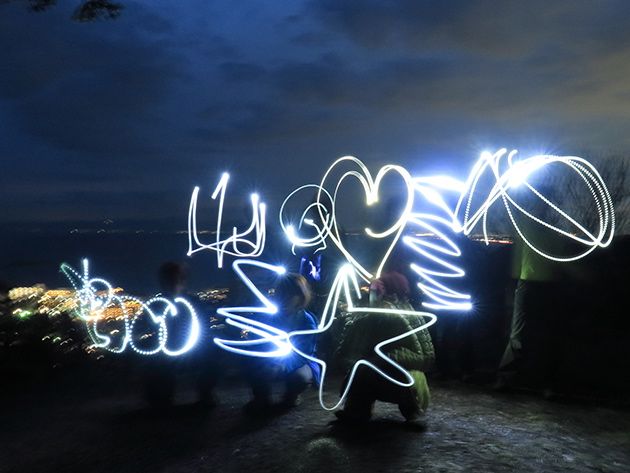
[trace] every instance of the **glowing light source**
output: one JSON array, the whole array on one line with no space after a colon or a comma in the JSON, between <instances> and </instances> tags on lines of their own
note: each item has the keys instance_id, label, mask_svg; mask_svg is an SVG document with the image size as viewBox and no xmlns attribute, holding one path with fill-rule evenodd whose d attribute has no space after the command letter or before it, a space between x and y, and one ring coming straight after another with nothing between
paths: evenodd
<instances>
[{"instance_id":1,"label":"glowing light source","mask_svg":"<svg viewBox=\"0 0 630 473\"><path fill-rule=\"evenodd\" d=\"M280 357L295 353L322 366L322 376L319 397L322 408L330 410L339 407L346 398L359 367L366 366L387 380L400 386L411 386L414 380L405 369L386 356L382 348L426 328L436 322L436 315L426 312L354 307L352 292L359 294L358 278L368 281L378 278L399 240L414 252L415 259L410 264L411 269L419 278L418 286L427 298L422 305L433 310L469 310L472 306L470 294L454 289L452 283L466 275L456 261L463 255L454 238L457 234L468 235L481 221L485 242L489 241L487 226L488 215L495 202L500 199L516 232L530 248L542 256L557 261L573 261L611 243L615 227L612 199L599 173L589 162L580 157L539 155L515 161L516 152L502 149L493 154L484 151L464 183L448 176L412 177L405 168L395 165L382 166L374 177L360 160L351 156L340 157L325 172L319 184L301 186L289 194L280 207L280 226L291 243L293 254L298 247L311 249L313 254L325 250L329 238L348 262L337 272L316 329L287 332L273 325L278 309L245 273L245 268L261 269L279 276L286 272L283 267L252 260L263 253L266 238L265 205L257 194L250 195L252 214L250 225L240 233L235 226L228 236L222 235L223 212L229 175L223 174L210 198L219 201L215 241L206 245L200 241L197 226L198 186L192 193L188 216L188 256L203 250L216 251L218 268L222 268L225 254L238 258L232 265L235 273L255 297L260 305L222 308L217 311L231 325L249 333L251 338L234 340L216 337L213 343L226 350L243 355L259 357ZM82 275L65 264L61 268L75 288L76 311L85 322L94 345L120 353L128 346L140 354L149 355L161 352L169 356L179 356L193 348L200 337L199 321L191 304L182 298L168 299L159 296L144 302L135 298L119 295L108 281L89 277L88 262L84 259ZM339 399L331 406L325 403L324 394L327 366L323 360L302 352L292 343L293 339L322 333L329 329L336 316L340 301L344 302L348 313L380 314L389 313L423 317L426 322L420 326L376 344L373 352L394 369L395 376L364 359L357 360L351 369L347 384ZM347 180L357 180L365 196L365 206L378 203L381 180L390 174L402 178L401 194L405 204L392 224L381 232L366 227L362 231L370 238L391 240L375 268L368 268L343 245L337 214L339 190ZM576 175L589 191L598 214L598 229L594 231L572 217L533 185L530 178L548 165L562 166ZM515 218L517 212L547 229L582 245L583 250L572 256L555 255L533 244ZM526 210L515 192L519 188L526 188L571 227L571 231L559 227ZM179 348L168 345L168 320L182 313L190 317L188 336ZM316 191L315 201L307 205L294 223L287 216L287 203L305 190ZM157 342L150 348L142 348L136 340L150 339L150 333L136 338L132 333L144 315L157 334ZM104 333L98 325L113 306L122 313L123 328ZM481 195L479 182L488 175L494 180L491 190ZM309 260L311 276L320 276L315 265ZM334 173L341 170L340 176L334 182Z\"/></svg>"},{"instance_id":2,"label":"glowing light source","mask_svg":"<svg viewBox=\"0 0 630 473\"><path fill-rule=\"evenodd\" d=\"M155 297L145 302L133 297L117 295L112 285L104 279L90 277L88 260L82 260L83 274L79 273L65 263L61 265L61 270L66 276L74 287L77 301L76 312L79 317L85 321L88 334L94 346L117 353L121 353L129 346L137 353L143 355L151 355L160 352L173 357L181 355L192 349L198 341L200 334L200 324L195 311L191 304L183 298L177 297L172 300L162 297ZM151 349L141 348L135 343L134 328L141 315L149 315L150 322L157 327L158 343ZM178 317L183 313L190 317L190 323L187 336L181 347L168 347L167 317ZM115 330L106 335L99 328L99 322L104 320L104 313L113 306L118 307L122 314L123 327L122 332ZM122 333L120 341L115 345L110 335ZM182 306L185 310L181 310L177 307Z\"/></svg>"},{"instance_id":3,"label":"glowing light source","mask_svg":"<svg viewBox=\"0 0 630 473\"><path fill-rule=\"evenodd\" d=\"M422 306L435 310L454 310L465 311L471 309L470 295L457 291L446 285L444 281L455 278L463 278L465 274L464 270L452 262L461 256L461 250L451 237L461 231L461 227L453 211L448 205L443 196L444 191L463 190L463 184L453 179L435 178L414 178L414 189L434 209L435 213L417 212L410 213L408 224L411 228L415 227L423 233L416 232L403 236L403 243L418 254L419 258L417 262L411 263L410 268L421 278L417 285L425 295L429 298L430 302L423 301Z\"/></svg>"},{"instance_id":4,"label":"glowing light source","mask_svg":"<svg viewBox=\"0 0 630 473\"><path fill-rule=\"evenodd\" d=\"M244 355L264 357L280 357L288 355L291 351L292 347L288 340L288 336L286 332L266 323L247 317L241 314L260 314L268 317L273 316L277 313L278 309L255 285L240 267L245 266L254 267L272 272L279 276L286 273L285 268L254 260L240 259L233 262L233 270L261 304L256 306L227 307L218 309L217 313L225 317L227 323L257 336L257 338L242 340L235 340L215 338L214 342L223 349L236 353ZM263 345L263 349L253 350L247 347Z\"/></svg>"},{"instance_id":5,"label":"glowing light source","mask_svg":"<svg viewBox=\"0 0 630 473\"><path fill-rule=\"evenodd\" d=\"M230 174L224 173L211 196L213 200L219 199L219 205L216 228L216 239L214 243L205 244L200 241L197 228L197 207L199 187L194 188L191 198L188 216L188 256L192 256L194 253L205 250L215 251L217 255L217 266L222 269L225 254L238 257L248 257L252 258L260 256L264 250L266 238L266 225L265 221L266 211L266 205L260 202L259 195L254 193L250 196L252 211L251 224L244 231L240 232L233 226L231 235L222 240L222 223L224 208L225 196Z\"/></svg>"},{"instance_id":6,"label":"glowing light source","mask_svg":"<svg viewBox=\"0 0 630 473\"><path fill-rule=\"evenodd\" d=\"M298 188L289 195L281 207L280 218L281 225L286 235L293 245L306 247L317 246L321 249L325 248L325 240L328 236L341 252L349 263L357 270L360 277L367 281L379 276L389 256L401 236L412 208L414 198L411 177L405 168L395 165L387 165L382 167L374 178L361 160L351 156L346 156L338 159L331 165L325 173L319 185L312 184ZM382 179L390 173L398 174L403 180L406 193L405 206L395 222L388 228L381 232L376 232L369 228L364 229L365 234L371 238L380 239L391 237L391 242L378 264L375 273L369 270L351 254L343 244L338 226L337 209L337 196L342 184L349 178L357 179L365 193L366 205L371 206L379 201L379 189ZM287 201L299 191L306 188L312 188L317 190L317 195L315 203L310 204L303 213L300 222L300 228L303 222L315 227L317 231L316 235L309 239L302 239L296 236L295 228L284 223L283 211ZM346 164L350 165L352 169L344 173L334 185L332 192L326 190L332 172ZM313 207L319 215L321 226L315 224L312 220L306 221L306 215ZM324 196L328 202L322 202Z\"/></svg>"},{"instance_id":7,"label":"glowing light source","mask_svg":"<svg viewBox=\"0 0 630 473\"><path fill-rule=\"evenodd\" d=\"M427 320L424 324L391 338L382 341L374 346L374 353L396 371L400 377L391 376L374 364L365 359L360 359L355 362L348 376L346 385L338 400L333 405L327 405L324 399L327 370L327 365L325 361L300 351L296 346L291 343L291 349L303 357L320 365L322 369L321 383L319 389L319 400L322 407L326 410L334 410L341 406L347 397L350 390L358 369L362 366L368 367L387 380L397 385L407 387L412 386L415 382L407 370L387 356L381 349L386 346L427 328L436 322L436 316L427 312L374 308L354 307L351 287L357 296L360 294L356 271L350 264L346 264L338 272L334 281L317 328L312 330L303 330L293 331L288 334L289 340L302 336L310 336L322 333L329 329L335 318L340 299L343 298L346 305L345 311L349 313L376 314L392 314L422 316Z\"/></svg>"},{"instance_id":8,"label":"glowing light source","mask_svg":"<svg viewBox=\"0 0 630 473\"><path fill-rule=\"evenodd\" d=\"M497 200L501 199L511 223L520 237L533 251L546 258L561 262L574 261L587 255L599 247L609 246L614 234L615 224L613 203L605 183L593 165L583 158L570 156L538 155L515 162L516 149L507 154L507 149L501 149L494 154L483 153L469 175L465 187L457 203L454 213L461 222L463 234L468 235L481 219L485 241L488 242L487 216L490 209ZM563 165L570 171L575 173L589 190L598 213L598 227L596 235L547 198L527 180L533 172L552 164ZM514 216L515 211L554 232L578 243L585 249L573 256L562 256L554 255L538 247L529 239L517 222ZM525 209L511 194L509 190L523 185L533 193L542 203L550 208L575 230L570 232L543 220ZM476 211L471 210L473 200L477 192L477 187L481 178L489 170L496 182ZM501 164L507 156L507 168Z\"/></svg>"}]
</instances>

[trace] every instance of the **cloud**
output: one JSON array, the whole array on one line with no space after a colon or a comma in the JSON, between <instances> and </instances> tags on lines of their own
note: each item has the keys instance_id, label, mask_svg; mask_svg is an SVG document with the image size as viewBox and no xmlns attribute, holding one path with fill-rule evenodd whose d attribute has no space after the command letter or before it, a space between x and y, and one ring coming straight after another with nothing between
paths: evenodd
<instances>
[{"instance_id":1,"label":"cloud","mask_svg":"<svg viewBox=\"0 0 630 473\"><path fill-rule=\"evenodd\" d=\"M354 154L374 165L393 161L408 165L415 172L429 172L435 168L466 170L482 148L515 147L571 153L577 149L622 150L630 144L630 88L626 79L630 73L630 33L626 25L630 3L611 0L605 9L595 2L568 1L546 2L437 1L333 0L296 2L289 7L269 3L193 2L156 1L149 4L126 3L123 15L116 21L81 25L70 21L61 4L42 15L27 14L21 5L1 5L0 38L5 47L5 74L0 75L0 114L7 119L0 131L8 136L0 144L0 156L15 160L1 180L23 182L22 199L29 191L38 196L38 183L58 183L55 206L66 206L68 213L94 215L93 199L78 204L75 198L89 186L114 204L126 215L134 212L117 197L124 190L136 193L186 196L192 184L206 185L225 168L277 200L294 185L315 181L330 161L343 154ZM36 205L34 196L25 211L34 218L46 212L46 204ZM159 210L174 217L179 210L166 199ZM45 202L46 191L42 189L39 202Z\"/></svg>"},{"instance_id":2,"label":"cloud","mask_svg":"<svg viewBox=\"0 0 630 473\"><path fill-rule=\"evenodd\" d=\"M625 19L630 11L630 5L622 0L607 2L606 6L591 2L564 0L553 2L538 0L526 2L513 1L497 2L490 0L457 0L446 3L442 2L403 0L396 2L388 2L384 0L324 0L310 2L304 14L317 16L323 24L365 47L378 49L400 46L410 50L434 52L463 51L473 54L513 59L525 57L549 49L576 50L586 45L590 51L607 50L615 43L627 41L629 34L625 25Z\"/></svg>"},{"instance_id":3,"label":"cloud","mask_svg":"<svg viewBox=\"0 0 630 473\"><path fill-rule=\"evenodd\" d=\"M226 81L248 82L260 80L266 73L266 69L260 65L242 62L223 62L220 67Z\"/></svg>"},{"instance_id":4,"label":"cloud","mask_svg":"<svg viewBox=\"0 0 630 473\"><path fill-rule=\"evenodd\" d=\"M133 16L134 22L129 18L103 24L76 24L67 19L63 7L36 15L15 9L4 12L0 20L0 42L13 45L6 52L5 61L8 66L0 78L0 96L13 110L15 117L27 132L59 149L107 154L148 148L146 130L159 116L159 104L169 92L178 75L178 66L182 62L169 48L168 41L163 38L170 30L169 23L133 5L125 13ZM31 22L30 28L24 28L23 21Z\"/></svg>"}]
</instances>

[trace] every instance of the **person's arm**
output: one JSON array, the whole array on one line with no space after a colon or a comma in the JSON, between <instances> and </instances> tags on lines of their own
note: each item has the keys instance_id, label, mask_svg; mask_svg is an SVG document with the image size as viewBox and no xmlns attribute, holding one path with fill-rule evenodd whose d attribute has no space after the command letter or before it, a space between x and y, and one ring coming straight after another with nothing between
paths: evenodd
<instances>
[{"instance_id":1,"label":"person's arm","mask_svg":"<svg viewBox=\"0 0 630 473\"><path fill-rule=\"evenodd\" d=\"M292 339L292 344L296 349L305 354L310 356L314 355L316 347L316 334L311 334L309 335L301 335ZM295 352L292 352L284 358L282 363L286 371L293 371L305 364L307 360L299 354ZM314 318L307 312L305 310L302 315L304 319L297 330L313 330L317 328Z\"/></svg>"}]
</instances>

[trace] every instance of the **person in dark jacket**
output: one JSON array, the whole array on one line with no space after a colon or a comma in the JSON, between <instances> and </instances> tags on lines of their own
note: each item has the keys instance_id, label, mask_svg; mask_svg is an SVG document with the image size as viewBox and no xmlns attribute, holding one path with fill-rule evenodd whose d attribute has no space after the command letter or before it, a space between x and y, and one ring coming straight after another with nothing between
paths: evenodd
<instances>
[{"instance_id":1,"label":"person in dark jacket","mask_svg":"<svg viewBox=\"0 0 630 473\"><path fill-rule=\"evenodd\" d=\"M397 404L402 415L408 420L413 420L425 411L429 403L430 395L425 373L434 363L435 354L429 331L424 329L400 340L382 347L383 353L393 361L407 370L414 380L414 384L409 387L399 386L386 379L372 369L362 365L357 371L345 403L344 409L335 413L341 421L366 421L370 419L373 406L376 400ZM375 353L374 348L380 342L412 330L424 324L426 320L420 315L404 315L393 312L358 314L342 336L342 340L337 354L350 370L357 360L365 359L396 379L401 379L400 373ZM407 279L400 273L390 272L373 281L370 287L370 307L395 310L415 311L408 300L409 286ZM342 391L349 379L347 376Z\"/></svg>"},{"instance_id":2,"label":"person in dark jacket","mask_svg":"<svg viewBox=\"0 0 630 473\"><path fill-rule=\"evenodd\" d=\"M173 404L179 374L192 375L198 395L198 403L209 408L214 407L218 402L214 392L214 388L220 375L221 354L211 341L213 336L207 319L209 310L196 296L187 292L188 271L185 265L175 262L165 262L159 267L158 276L162 296L172 301L179 297L186 299L194 308L200 321L200 337L191 351L177 357L170 357L160 353L143 360L143 384L145 400L153 407L167 407ZM189 321L185 318L168 318L168 341L174 346L182 346L189 334Z\"/></svg>"},{"instance_id":3,"label":"person in dark jacket","mask_svg":"<svg viewBox=\"0 0 630 473\"><path fill-rule=\"evenodd\" d=\"M252 389L253 398L245 407L246 413L254 413L264 411L273 406L272 399L272 382L278 380L283 382L285 391L279 407L291 408L299 404L301 395L310 385L319 383L320 375L320 368L318 364L310 361L295 352L290 352L287 356L275 358L254 358L246 360L245 375ZM291 273L283 277L275 288L274 299L279 311L275 316L274 325L285 332L316 329L317 325L315 318L306 308L311 300L311 290L305 278L299 274ZM292 342L297 349L308 355L314 355L316 348L316 335L311 335L296 337Z\"/></svg>"}]
</instances>

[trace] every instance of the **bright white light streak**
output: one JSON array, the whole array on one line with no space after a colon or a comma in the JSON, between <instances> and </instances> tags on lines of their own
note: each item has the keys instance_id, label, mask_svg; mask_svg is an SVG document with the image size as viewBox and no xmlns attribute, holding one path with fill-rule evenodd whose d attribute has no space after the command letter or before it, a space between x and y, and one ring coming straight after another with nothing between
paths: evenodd
<instances>
[{"instance_id":1,"label":"bright white light streak","mask_svg":"<svg viewBox=\"0 0 630 473\"><path fill-rule=\"evenodd\" d=\"M80 318L85 321L88 334L94 346L116 353L121 353L129 346L137 353L143 355L151 355L161 352L173 357L179 356L191 350L199 340L200 334L200 324L196 313L192 305L185 298L177 297L172 301L162 297L155 297L144 302L139 299L129 296L119 296L115 294L113 287L110 283L100 278L89 278L89 264L87 259L82 259L83 275L79 273L65 263L61 265L61 270L69 280L75 290L75 296L77 300L77 313ZM178 310L178 304L184 307L187 314L190 318L190 323L187 337L181 347L174 349L168 347L167 317L180 317L182 311ZM110 337L99 332L98 325L104 318L104 310L116 305L121 311L124 327L122 340L119 345L114 345ZM148 314L152 324L157 326L158 342L152 349L144 349L139 347L135 344L133 335L135 324L143 314ZM140 308L136 314L130 315L125 302L133 302ZM161 310L157 314L153 306L161 306ZM104 288L99 290L99 285Z\"/></svg>"},{"instance_id":2,"label":"bright white light streak","mask_svg":"<svg viewBox=\"0 0 630 473\"><path fill-rule=\"evenodd\" d=\"M319 397L320 405L326 410L334 410L340 407L346 399L358 370L361 366L365 366L373 370L385 379L399 386L408 387L413 385L414 381L409 372L386 355L381 349L386 346L426 329L437 321L436 315L426 312L374 308L354 307L352 292L359 296L359 288L356 271L350 264L346 264L337 273L325 305L324 310L317 328L310 330L297 330L289 333L289 344L292 338L303 336L313 336L324 332L329 329L335 319L340 299L343 298L346 304L346 312L350 313L373 314L392 314L422 316L426 322L419 326L396 336L382 341L374 346L374 353L392 367L399 374L400 378L391 376L372 363L364 359L360 359L355 362L350 372L347 383L338 400L333 405L327 405L325 401L325 387L327 371L327 365L325 361L309 354L302 352L291 343L292 350L303 357L320 365L322 369L322 375L319 390Z\"/></svg>"},{"instance_id":3,"label":"bright white light streak","mask_svg":"<svg viewBox=\"0 0 630 473\"><path fill-rule=\"evenodd\" d=\"M193 306L185 299L181 297L176 297L173 302L170 308L171 313L170 315L174 317L178 316L180 313L177 309L177 304L181 304L187 309L186 311L190 317L190 327L188 336L181 348L174 350L169 349L166 345L166 339L163 349L164 353L170 356L174 357L182 355L191 350L196 344L199 339L201 330L199 321Z\"/></svg>"},{"instance_id":4,"label":"bright white light streak","mask_svg":"<svg viewBox=\"0 0 630 473\"><path fill-rule=\"evenodd\" d=\"M346 156L335 161L326 172L320 184L303 186L293 191L284 201L280 210L280 222L283 230L293 245L292 252L296 246L307 247L318 245L329 235L348 261L366 282L379 276L388 258L405 228L419 227L430 232L439 238L439 243L415 236L403 236L403 242L421 256L421 260L411 265L412 270L420 276L419 288L432 300L423 304L432 309L468 310L472 307L469 295L453 290L438 280L442 278L460 278L464 276L464 271L448 261L461 256L461 252L451 238L436 228L437 224L444 225L454 233L461 232L461 227L452 209L443 198L442 192L449 191L464 192L464 183L448 176L412 178L403 167L391 165L382 167L378 172L376 178L372 177L366 166L357 158ZM364 267L343 245L340 237L336 212L339 204L337 197L340 188L346 178L356 178L362 186L368 207L379 201L378 192L381 179L390 172L398 173L403 179L407 198L398 220L388 229L382 232L375 232L366 227L365 232L370 238L380 239L394 235L374 274ZM325 223L323 230L311 239L301 239L296 236L294 228L285 224L283 214L286 203L297 193L306 188L317 188L318 196L316 202L312 204L303 212L300 222L309 223L306 216L311 208L315 207L320 214L321 221ZM349 164L359 169L348 171L339 178L331 192L327 191L325 187L331 173L339 166ZM437 213L433 214L413 212L414 199L417 195L434 206ZM328 199L327 205L321 202L322 195ZM420 264L425 259L429 260L429 265ZM330 216L327 209L332 209ZM441 269L435 270L436 264Z\"/></svg>"},{"instance_id":5,"label":"bright white light streak","mask_svg":"<svg viewBox=\"0 0 630 473\"><path fill-rule=\"evenodd\" d=\"M464 183L444 176L414 178L414 189L418 194L435 209L435 213L413 212L409 216L407 229L412 231L403 237L402 242L421 257L409 266L421 278L417 285L430 301L421 303L423 306L433 310L451 310L466 311L472 308L470 295L457 291L446 285L444 281L465 277L465 270L453 263L463 254L452 237L461 232L461 227L453 211L444 198L443 193L455 191L460 192L464 191Z\"/></svg>"},{"instance_id":6,"label":"bright white light streak","mask_svg":"<svg viewBox=\"0 0 630 473\"><path fill-rule=\"evenodd\" d=\"M244 231L240 232L233 226L231 235L222 240L222 224L226 191L230 174L224 173L211 196L213 200L219 199L219 203L216 228L216 238L214 243L205 244L200 241L197 228L197 208L199 187L194 188L191 198L188 215L188 250L187 255L191 257L194 253L205 250L215 251L217 255L217 264L219 268L223 267L224 255L229 255L237 257L247 257L254 258L260 256L264 250L266 239L266 205L260 201L258 194L251 194L252 219L249 225Z\"/></svg>"},{"instance_id":7,"label":"bright white light streak","mask_svg":"<svg viewBox=\"0 0 630 473\"><path fill-rule=\"evenodd\" d=\"M285 199L280 207L279 216L280 226L292 245L291 251L295 255L295 247L310 248L315 247L314 253L325 250L328 247L325 241L331 227L331 217L328 213L328 208L319 200L308 205L302 213L298 223L298 230L300 230L304 224L313 228L316 234L309 238L304 238L299 236L294 225L285 222L285 209L288 202L295 198L297 194L307 189L316 189L323 192L327 199L329 204L332 202L332 198L326 190L315 184L308 184L300 187L291 192ZM321 219L318 225L312 218L307 218L312 209L317 209L317 214Z\"/></svg>"},{"instance_id":8,"label":"bright white light streak","mask_svg":"<svg viewBox=\"0 0 630 473\"><path fill-rule=\"evenodd\" d=\"M251 340L230 340L215 338L214 340L220 347L238 354L256 357L282 357L294 352L306 359L319 364L322 368L322 381L319 388L319 398L321 406L327 410L335 410L345 401L359 366L366 366L396 385L410 387L415 382L408 371L388 357L382 350L384 346L393 343L427 328L436 321L435 315L425 312L372 308L354 307L351 288L360 296L356 272L350 264L344 265L337 273L327 300L318 326L314 329L287 332L270 325L239 315L256 313L274 316L278 310L241 270L240 265L254 266L272 271L279 275L283 274L284 268L252 260L237 260L233 264L235 270L241 279L262 305L258 306L224 308L217 311L226 318L227 323L255 334L258 338ZM425 317L429 320L420 326L378 343L374 348L374 352L400 374L399 379L389 375L375 365L364 359L357 360L352 369L346 386L339 400L332 406L326 405L324 387L327 371L326 361L301 351L292 343L290 339L305 336L315 336L328 330L334 321L341 297L347 302L345 311L349 313L378 314L390 313ZM270 344L277 348L269 350L253 350L248 347L262 344L266 346Z\"/></svg>"},{"instance_id":9,"label":"bright white light streak","mask_svg":"<svg viewBox=\"0 0 630 473\"><path fill-rule=\"evenodd\" d=\"M514 162L515 150L506 155L507 149L501 149L494 154L484 153L472 169L454 212L462 221L463 234L468 235L481 219L484 238L488 244L487 220L488 210L500 198L503 203L509 218L517 233L530 248L540 255L551 260L562 262L574 261L587 255L599 247L607 247L613 239L615 224L614 211L612 199L601 176L592 164L583 158L570 156L539 155ZM528 181L528 177L537 170L554 163L566 166L568 170L576 173L589 190L598 213L598 229L595 235L562 209L552 202ZM528 239L514 217L515 210L527 218L534 221L552 231L581 244L585 249L574 256L559 256L551 254L540 248ZM525 185L534 195L572 226L577 233L570 232L556 226L527 211L510 194L510 190ZM472 203L476 193L479 181L488 169L492 172L495 183L483 202L476 211L471 212ZM507 156L507 169L501 167L502 159Z\"/></svg>"},{"instance_id":10,"label":"bright white light streak","mask_svg":"<svg viewBox=\"0 0 630 473\"><path fill-rule=\"evenodd\" d=\"M309 247L323 245L327 236L331 239L342 253L346 259L358 272L361 278L368 282L375 277L379 277L388 258L400 238L411 212L414 196L411 177L405 168L395 165L388 165L381 167L374 179L368 169L359 159L351 156L346 156L338 159L331 165L325 173L319 185L311 185L303 186L293 191L285 200L281 208L280 220L283 230L291 242L294 250L296 246ZM338 225L337 210L337 196L341 186L346 179L351 178L357 179L361 185L365 194L367 207L379 202L379 189L382 178L390 173L398 174L402 178L406 192L405 205L397 219L389 228L381 232L376 232L369 228L364 229L367 236L377 239L391 237L391 242L378 264L374 272L369 270L350 253L343 245ZM305 218L312 207L317 211L322 226L313 224L317 233L313 238L302 238L298 237L295 227L285 223L283 213L286 202L299 191L309 187L317 189L317 195L316 202L308 207L303 213L299 223L300 228L303 222L311 225ZM326 187L330 178L331 173L344 164L349 164L357 169L344 173L334 185L334 189L331 193ZM322 200L325 196L328 201L328 206Z\"/></svg>"},{"instance_id":11,"label":"bright white light streak","mask_svg":"<svg viewBox=\"0 0 630 473\"><path fill-rule=\"evenodd\" d=\"M255 306L227 307L218 309L217 313L225 317L227 323L257 336L257 338L240 340L223 339L218 337L213 340L219 347L232 352L243 355L262 357L282 357L291 353L292 347L288 340L288 336L286 332L271 325L241 314L259 314L272 318L278 313L278 308L255 285L240 266L253 267L273 272L279 277L287 272L285 268L259 261L246 259L238 259L232 263L234 271L255 297L261 305ZM248 347L262 345L266 349L256 350Z\"/></svg>"}]
</instances>

